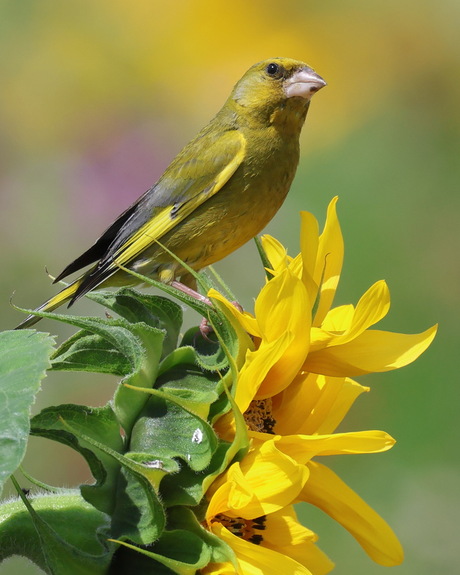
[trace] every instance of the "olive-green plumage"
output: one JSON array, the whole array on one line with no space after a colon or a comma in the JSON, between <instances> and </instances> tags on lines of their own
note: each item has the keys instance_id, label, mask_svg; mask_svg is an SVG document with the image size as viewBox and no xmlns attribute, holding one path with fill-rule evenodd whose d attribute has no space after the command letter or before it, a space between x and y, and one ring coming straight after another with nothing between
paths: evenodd
<instances>
[{"instance_id":1,"label":"olive-green plumage","mask_svg":"<svg viewBox=\"0 0 460 575\"><path fill-rule=\"evenodd\" d=\"M43 311L51 311L66 302L70 304L89 291L99 286L133 285L137 279L120 269L120 265L165 282L178 280L187 285L193 285L193 279L170 254L161 249L159 242L194 269L198 270L223 258L259 233L277 212L288 193L299 159L299 138L312 95L325 85L325 81L304 63L286 58L275 58L256 64L250 68L237 84L221 110L176 157L158 181L111 225L89 250L66 267L55 282L89 265L94 265L71 284L37 309ZM31 315L17 327L30 327L41 318Z\"/></svg>"}]
</instances>

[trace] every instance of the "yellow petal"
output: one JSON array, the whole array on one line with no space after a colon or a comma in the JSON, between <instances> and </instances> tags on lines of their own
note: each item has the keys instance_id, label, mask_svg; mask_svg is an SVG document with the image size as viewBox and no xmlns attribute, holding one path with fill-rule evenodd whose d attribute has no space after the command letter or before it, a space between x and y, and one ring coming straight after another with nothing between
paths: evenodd
<instances>
[{"instance_id":1,"label":"yellow petal","mask_svg":"<svg viewBox=\"0 0 460 575\"><path fill-rule=\"evenodd\" d=\"M298 433L307 434L315 433L322 434L333 433L340 424L348 412L359 395L370 390L370 388L363 386L349 378L336 378L324 377L325 383L322 389L323 391L315 410L304 426L299 429ZM330 380L338 380L342 382L339 392L335 394Z\"/></svg>"},{"instance_id":2,"label":"yellow petal","mask_svg":"<svg viewBox=\"0 0 460 575\"><path fill-rule=\"evenodd\" d=\"M421 334L401 334L376 330L367 330L355 339L343 345L337 346L331 346L309 354L303 366L304 370L336 377L355 376L373 372L383 372L400 368L414 361L426 350L436 336L437 326L433 326Z\"/></svg>"},{"instance_id":3,"label":"yellow petal","mask_svg":"<svg viewBox=\"0 0 460 575\"><path fill-rule=\"evenodd\" d=\"M334 378L311 373L305 373L298 375L290 386L280 394L272 398L272 410L273 416L276 421L276 432L281 435L326 433L332 433L341 422L359 395L369 389L348 378Z\"/></svg>"},{"instance_id":4,"label":"yellow petal","mask_svg":"<svg viewBox=\"0 0 460 575\"><path fill-rule=\"evenodd\" d=\"M301 234L300 238L302 267L302 281L307 289L310 301L315 303L318 293L318 284L314 279L317 256L319 238L318 227L318 223L315 217L310 212L301 212Z\"/></svg>"},{"instance_id":5,"label":"yellow petal","mask_svg":"<svg viewBox=\"0 0 460 575\"><path fill-rule=\"evenodd\" d=\"M208 563L207 567L203 567L199 570L201 575L230 575L241 574L241 570L235 571L235 567L230 563Z\"/></svg>"},{"instance_id":6,"label":"yellow petal","mask_svg":"<svg viewBox=\"0 0 460 575\"><path fill-rule=\"evenodd\" d=\"M318 540L318 536L312 531L299 522L293 506L289 505L281 510L271 514L266 517L266 529L264 535L264 544L269 544L273 549L276 545L286 547L292 545L297 545L306 541L314 542Z\"/></svg>"},{"instance_id":7,"label":"yellow petal","mask_svg":"<svg viewBox=\"0 0 460 575\"><path fill-rule=\"evenodd\" d=\"M388 288L386 282L382 280L377 282L367 290L365 294L360 299L355 309L351 326L349 330L338 339L340 345L355 338L384 317L388 312L390 305L390 297Z\"/></svg>"},{"instance_id":8,"label":"yellow petal","mask_svg":"<svg viewBox=\"0 0 460 575\"><path fill-rule=\"evenodd\" d=\"M207 492L207 496L210 497L209 504L206 510L206 519L209 523L217 515L221 513L227 513L229 509L229 505L228 501L232 487L232 483L230 481L226 481L227 477L227 474L219 477L218 480L213 483ZM249 499L251 494L247 494ZM217 489L214 487L218 486Z\"/></svg>"},{"instance_id":9,"label":"yellow petal","mask_svg":"<svg viewBox=\"0 0 460 575\"><path fill-rule=\"evenodd\" d=\"M253 518L272 513L290 504L295 500L308 478L308 471L306 467L300 465L293 459L280 451L272 441L262 441L255 450L250 453L240 462L242 477L238 477L229 496L229 507L238 517ZM243 499L250 492L255 495L253 500ZM242 496L237 492L242 486Z\"/></svg>"},{"instance_id":10,"label":"yellow petal","mask_svg":"<svg viewBox=\"0 0 460 575\"><path fill-rule=\"evenodd\" d=\"M311 293L313 297L310 297L310 293L309 288L306 281L304 281L303 276L303 267L302 254L300 253L290 261L288 266L291 272L297 277L302 280L304 284L307 288L307 292L309 293L309 297L310 301L314 301L315 293L317 287L312 289Z\"/></svg>"},{"instance_id":11,"label":"yellow petal","mask_svg":"<svg viewBox=\"0 0 460 575\"><path fill-rule=\"evenodd\" d=\"M334 569L334 564L322 550L314 543L306 540L305 542L287 547L278 547L278 551L289 556L290 557L308 568L315 575L326 575Z\"/></svg>"},{"instance_id":12,"label":"yellow petal","mask_svg":"<svg viewBox=\"0 0 460 575\"><path fill-rule=\"evenodd\" d=\"M211 563L206 566L200 570L200 575L234 575L238 574L241 575L242 571L241 570L235 571L235 567L230 563Z\"/></svg>"},{"instance_id":13,"label":"yellow petal","mask_svg":"<svg viewBox=\"0 0 460 575\"><path fill-rule=\"evenodd\" d=\"M208 525L217 514L222 513L235 517L243 517L247 519L252 519L275 512L292 503L297 497L308 478L308 469L280 451L272 441L260 441L256 440L252 443L256 446L245 456L241 462L236 462L212 484L207 493L209 503L206 513Z\"/></svg>"},{"instance_id":14,"label":"yellow petal","mask_svg":"<svg viewBox=\"0 0 460 575\"><path fill-rule=\"evenodd\" d=\"M293 340L294 334L285 332L276 340L269 343L262 342L258 350L254 351L247 351L245 362L239 374L236 392L235 396L235 400L241 412L245 412L251 402L255 397L264 379L273 366L281 359Z\"/></svg>"},{"instance_id":15,"label":"yellow petal","mask_svg":"<svg viewBox=\"0 0 460 575\"><path fill-rule=\"evenodd\" d=\"M270 235L266 234L261 236L261 240L262 246L269 261L272 267L272 271L276 274L280 272L287 267L288 263L287 255L287 251L285 247L276 239Z\"/></svg>"},{"instance_id":16,"label":"yellow petal","mask_svg":"<svg viewBox=\"0 0 460 575\"><path fill-rule=\"evenodd\" d=\"M269 436L265 434L255 432L251 432L250 435L258 439L265 438L266 443L273 442L278 450L291 458L301 465L307 463L312 457L319 456L345 454L355 454L374 453L386 451L394 445L395 440L385 432L376 430L369 431L352 432L323 435L309 435Z\"/></svg>"},{"instance_id":17,"label":"yellow petal","mask_svg":"<svg viewBox=\"0 0 460 575\"><path fill-rule=\"evenodd\" d=\"M403 550L396 536L386 522L334 473L326 467L315 462L309 462L310 477L302 492L302 500L318 507L323 510L352 534L371 558L377 563L387 566L399 565L403 559Z\"/></svg>"},{"instance_id":18,"label":"yellow petal","mask_svg":"<svg viewBox=\"0 0 460 575\"><path fill-rule=\"evenodd\" d=\"M287 556L272 550L264 546L250 543L241 538L237 537L220 524L216 523L212 527L213 533L230 546L234 551L238 559L239 567L239 572L243 575L277 575L289 573L289 575L312 575L311 571L296 561Z\"/></svg>"},{"instance_id":19,"label":"yellow petal","mask_svg":"<svg viewBox=\"0 0 460 575\"><path fill-rule=\"evenodd\" d=\"M329 311L321 326L321 329L334 335L343 333L351 328L355 312L355 307L350 304L338 306ZM331 336L328 341L332 340Z\"/></svg>"},{"instance_id":20,"label":"yellow petal","mask_svg":"<svg viewBox=\"0 0 460 575\"><path fill-rule=\"evenodd\" d=\"M343 239L336 211L336 204L338 199L336 196L330 203L328 207L326 223L319 240L318 252L313 280L316 284L321 286L319 303L313 323L314 326L319 326L323 321L332 304L340 277L342 267L344 250Z\"/></svg>"},{"instance_id":21,"label":"yellow petal","mask_svg":"<svg viewBox=\"0 0 460 575\"><path fill-rule=\"evenodd\" d=\"M325 575L333 569L334 565L330 560L315 544L318 538L314 532L300 524L296 514L292 506L288 506L278 512L268 515L266 519L266 529L263 536L264 538L262 545L287 556L304 566L316 575Z\"/></svg>"},{"instance_id":22,"label":"yellow petal","mask_svg":"<svg viewBox=\"0 0 460 575\"><path fill-rule=\"evenodd\" d=\"M261 337L258 327L257 320L249 313L244 311L242 312L238 309L221 294L216 290L212 288L207 293L208 298L216 300L220 302L241 325L247 332L258 337Z\"/></svg>"},{"instance_id":23,"label":"yellow petal","mask_svg":"<svg viewBox=\"0 0 460 575\"><path fill-rule=\"evenodd\" d=\"M291 342L277 362L273 364L270 370L260 387L256 397L260 398L270 397L281 391L291 383L302 365L308 352L311 320L311 310L307 291L301 280L294 275L291 270L287 269L271 280L263 289L257 299L255 307L260 329L263 335L263 342L270 342L286 333L291 334Z\"/></svg>"},{"instance_id":24,"label":"yellow petal","mask_svg":"<svg viewBox=\"0 0 460 575\"><path fill-rule=\"evenodd\" d=\"M336 307L328 313L321 327L324 330L337 333L335 337L330 338L327 345L342 345L358 336L385 316L388 312L390 304L390 300L389 291L386 283L382 280L371 286L361 298L355 309L352 305Z\"/></svg>"},{"instance_id":25,"label":"yellow petal","mask_svg":"<svg viewBox=\"0 0 460 575\"><path fill-rule=\"evenodd\" d=\"M272 279L263 287L255 303L255 313L263 339L271 341L277 338L286 331L298 332L301 326L305 331L309 331L310 323L310 311L308 295L302 282L289 269L285 269L277 276Z\"/></svg>"},{"instance_id":26,"label":"yellow petal","mask_svg":"<svg viewBox=\"0 0 460 575\"><path fill-rule=\"evenodd\" d=\"M213 428L220 440L231 442L234 440L236 432L235 415L234 417L233 411L230 411L225 414L221 416L215 421L213 423Z\"/></svg>"},{"instance_id":27,"label":"yellow petal","mask_svg":"<svg viewBox=\"0 0 460 575\"><path fill-rule=\"evenodd\" d=\"M322 376L316 374L304 373L299 373L290 385L280 393L272 397L272 414L276 422L276 433L282 435L288 435L301 433L300 429L308 422L315 407L321 392L320 387L319 380Z\"/></svg>"},{"instance_id":28,"label":"yellow petal","mask_svg":"<svg viewBox=\"0 0 460 575\"><path fill-rule=\"evenodd\" d=\"M310 343L309 354L325 348L330 345L332 341L337 335L333 330L327 331L321 328L316 327L312 327L310 331ZM351 307L353 312L353 306L341 306L341 308L334 308L340 310L346 307ZM332 315L335 310L333 310L329 313ZM346 309L343 313L347 313Z\"/></svg>"}]
</instances>

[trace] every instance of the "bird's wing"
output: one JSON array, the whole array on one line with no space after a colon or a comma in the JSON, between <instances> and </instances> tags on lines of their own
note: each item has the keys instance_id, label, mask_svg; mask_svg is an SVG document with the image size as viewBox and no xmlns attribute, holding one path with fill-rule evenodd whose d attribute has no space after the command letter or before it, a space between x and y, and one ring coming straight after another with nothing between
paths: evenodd
<instances>
[{"instance_id":1,"label":"bird's wing","mask_svg":"<svg viewBox=\"0 0 460 575\"><path fill-rule=\"evenodd\" d=\"M122 224L112 242L101 256L99 262L82 280L72 299L71 303L101 283L116 272L120 266L125 266L134 260L148 248L187 217L222 188L234 174L245 158L246 140L239 130L228 130L217 138L210 133L205 133L189 144L176 158L156 185L142 196L132 207L132 212ZM103 235L88 252L96 246L104 237ZM113 225L106 231L113 235Z\"/></svg>"},{"instance_id":2,"label":"bird's wing","mask_svg":"<svg viewBox=\"0 0 460 575\"><path fill-rule=\"evenodd\" d=\"M136 204L133 204L114 221L96 241L92 246L81 255L66 266L64 270L54 279L53 283L56 283L77 271L101 259L117 236L120 230L136 209Z\"/></svg>"}]
</instances>

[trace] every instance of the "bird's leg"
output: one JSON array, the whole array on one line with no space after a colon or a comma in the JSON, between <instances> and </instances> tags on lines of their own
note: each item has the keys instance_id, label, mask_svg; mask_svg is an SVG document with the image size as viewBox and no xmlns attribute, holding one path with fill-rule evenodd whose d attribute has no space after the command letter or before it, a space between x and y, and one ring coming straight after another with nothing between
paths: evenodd
<instances>
[{"instance_id":1,"label":"bird's leg","mask_svg":"<svg viewBox=\"0 0 460 575\"><path fill-rule=\"evenodd\" d=\"M212 332L213 334L214 330L212 326L206 317L203 317L200 323L199 329L202 336L204 338L209 341L211 341L209 337L208 337ZM236 301L231 301L232 305L237 308L240 312L243 312L243 307Z\"/></svg>"},{"instance_id":2,"label":"bird's leg","mask_svg":"<svg viewBox=\"0 0 460 575\"><path fill-rule=\"evenodd\" d=\"M205 296L201 294L195 290L184 284L176 280L174 280L169 284L174 287L180 291L199 301L203 302L210 306L212 305L212 302ZM210 341L208 336L214 331L207 318L203 317L199 327L200 332L202 337ZM243 310L242 306L236 301L231 302L236 308L242 312Z\"/></svg>"},{"instance_id":3,"label":"bird's leg","mask_svg":"<svg viewBox=\"0 0 460 575\"><path fill-rule=\"evenodd\" d=\"M170 285L182 292L197 300L205 303L210 306L212 305L211 301L205 296L201 294L195 290L176 280L173 280Z\"/></svg>"},{"instance_id":4,"label":"bird's leg","mask_svg":"<svg viewBox=\"0 0 460 575\"><path fill-rule=\"evenodd\" d=\"M174 280L169 284L182 292L197 300L205 303L210 306L212 305L211 301L205 296L201 294L192 288L176 280ZM203 317L200 323L199 329L201 334L204 339L211 341L208 336L214 331L207 318Z\"/></svg>"}]
</instances>

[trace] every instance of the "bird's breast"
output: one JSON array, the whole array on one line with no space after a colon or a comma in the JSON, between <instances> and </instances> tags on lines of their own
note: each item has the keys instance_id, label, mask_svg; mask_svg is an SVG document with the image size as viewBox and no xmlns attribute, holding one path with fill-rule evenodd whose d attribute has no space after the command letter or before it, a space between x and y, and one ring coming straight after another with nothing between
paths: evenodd
<instances>
[{"instance_id":1,"label":"bird's breast","mask_svg":"<svg viewBox=\"0 0 460 575\"><path fill-rule=\"evenodd\" d=\"M297 167L299 156L299 148L298 139L280 137L276 130L262 132L244 133L247 143L245 157L236 171L222 188L164 236L161 239L161 243L192 268L199 270L222 259L260 233L280 208L289 190ZM164 270L168 270L177 277L181 275L181 270L176 261L156 245L150 248L144 255L143 262L137 262L142 268L141 273L159 276Z\"/></svg>"},{"instance_id":2,"label":"bird's breast","mask_svg":"<svg viewBox=\"0 0 460 575\"><path fill-rule=\"evenodd\" d=\"M247 144L247 154L245 159L232 177L219 192L198 208L183 224L177 232L182 238L175 241L178 251L183 253L185 261L198 270L221 259L260 233L280 208L290 188L296 169L299 157L299 149L298 142L284 142L274 136L272 141L259 142L255 139ZM186 250L180 248L185 234L188 238Z\"/></svg>"}]
</instances>

